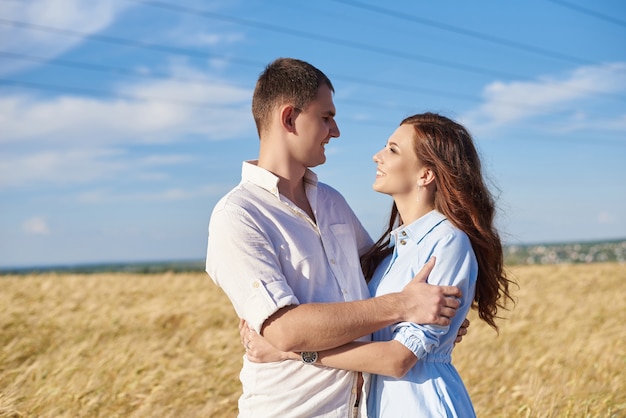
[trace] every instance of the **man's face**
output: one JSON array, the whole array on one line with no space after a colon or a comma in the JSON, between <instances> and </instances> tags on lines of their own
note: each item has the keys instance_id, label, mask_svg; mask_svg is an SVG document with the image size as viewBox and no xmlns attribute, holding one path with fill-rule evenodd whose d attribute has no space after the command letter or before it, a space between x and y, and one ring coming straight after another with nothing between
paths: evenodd
<instances>
[{"instance_id":1,"label":"man's face","mask_svg":"<svg viewBox=\"0 0 626 418\"><path fill-rule=\"evenodd\" d=\"M324 146L333 138L340 136L340 132L334 118L336 112L332 97L332 92L328 86L322 85L319 89L316 99L308 105L307 109L301 110L296 110L295 125L295 131L296 135L290 144L291 154L306 167L314 167L324 163L326 159Z\"/></svg>"}]
</instances>

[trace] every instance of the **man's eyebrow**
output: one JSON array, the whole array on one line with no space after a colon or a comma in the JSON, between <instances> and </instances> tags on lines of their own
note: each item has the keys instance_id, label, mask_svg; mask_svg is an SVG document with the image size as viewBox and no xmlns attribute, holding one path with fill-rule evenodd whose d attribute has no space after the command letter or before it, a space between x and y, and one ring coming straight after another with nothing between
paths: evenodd
<instances>
[{"instance_id":1,"label":"man's eyebrow","mask_svg":"<svg viewBox=\"0 0 626 418\"><path fill-rule=\"evenodd\" d=\"M322 113L333 117L336 115L336 112L333 110L328 110Z\"/></svg>"}]
</instances>

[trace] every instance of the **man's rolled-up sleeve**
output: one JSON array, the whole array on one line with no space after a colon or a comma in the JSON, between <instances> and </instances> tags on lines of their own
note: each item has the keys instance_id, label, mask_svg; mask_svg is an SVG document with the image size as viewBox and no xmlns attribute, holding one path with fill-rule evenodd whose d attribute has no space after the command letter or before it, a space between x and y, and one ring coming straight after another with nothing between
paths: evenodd
<instances>
[{"instance_id":1,"label":"man's rolled-up sleeve","mask_svg":"<svg viewBox=\"0 0 626 418\"><path fill-rule=\"evenodd\" d=\"M267 235L245 210L237 207L223 207L213 211L209 226L209 230L206 265L206 271L215 283L223 289L233 305L238 316L246 320L252 328L259 332L265 320L281 308L299 303L281 270L277 250Z\"/></svg>"}]
</instances>

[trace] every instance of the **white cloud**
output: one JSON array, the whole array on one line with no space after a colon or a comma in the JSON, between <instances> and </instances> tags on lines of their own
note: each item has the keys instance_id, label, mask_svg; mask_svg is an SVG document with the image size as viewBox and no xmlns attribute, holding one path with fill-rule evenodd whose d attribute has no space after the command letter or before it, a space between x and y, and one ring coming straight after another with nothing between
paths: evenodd
<instances>
[{"instance_id":1,"label":"white cloud","mask_svg":"<svg viewBox=\"0 0 626 418\"><path fill-rule=\"evenodd\" d=\"M614 116L610 118L606 116L601 118L593 116L586 112L574 112L568 117L564 118L558 126L554 126L552 130L559 132L573 132L583 130L592 130L598 132L614 131L617 132L626 132L626 114Z\"/></svg>"},{"instance_id":2,"label":"white cloud","mask_svg":"<svg viewBox=\"0 0 626 418\"><path fill-rule=\"evenodd\" d=\"M105 28L123 11L131 5L128 1L122 0L31 0L29 1L20 1L0 2L0 14L3 19L75 31L88 34L96 33ZM19 52L28 51L34 55L43 56L52 58L63 53L83 41L83 38L57 35L47 32L22 28L15 26L0 25L0 50ZM0 68L0 75L14 72L32 64L26 61L7 61Z\"/></svg>"},{"instance_id":3,"label":"white cloud","mask_svg":"<svg viewBox=\"0 0 626 418\"><path fill-rule=\"evenodd\" d=\"M607 211L601 211L597 216L597 222L600 224L611 224L615 222L615 219L613 215Z\"/></svg>"},{"instance_id":4,"label":"white cloud","mask_svg":"<svg viewBox=\"0 0 626 418\"><path fill-rule=\"evenodd\" d=\"M138 179L161 179L165 175L152 168L187 162L193 157L186 155L151 156L137 160L123 155L128 146L135 144L173 143L185 140L191 136L208 140L223 140L255 132L250 110L251 91L211 78L205 73L178 63L171 68L172 79L144 80L139 83L116 86L117 94L139 98L90 98L66 94L58 97L41 97L22 94L0 96L0 125L2 129L0 144L6 150L0 154L0 188L35 183L73 184L118 177L122 173L131 173Z\"/></svg>"},{"instance_id":5,"label":"white cloud","mask_svg":"<svg viewBox=\"0 0 626 418\"><path fill-rule=\"evenodd\" d=\"M199 33L186 38L190 40L188 43L192 45L203 46L217 46L233 44L241 41L245 38L243 34L239 33Z\"/></svg>"},{"instance_id":6,"label":"white cloud","mask_svg":"<svg viewBox=\"0 0 626 418\"><path fill-rule=\"evenodd\" d=\"M50 231L49 227L45 218L41 216L37 216L27 220L23 222L22 226L25 233L32 235L49 235Z\"/></svg>"},{"instance_id":7,"label":"white cloud","mask_svg":"<svg viewBox=\"0 0 626 418\"><path fill-rule=\"evenodd\" d=\"M24 156L19 156L3 154L0 164L0 188L23 185L29 183L41 182L48 183L81 183L103 178L110 178L116 173L123 170L125 165L118 160L113 158L120 154L120 150L106 149L100 149L86 150L55 151L45 151L32 153Z\"/></svg>"},{"instance_id":8,"label":"white cloud","mask_svg":"<svg viewBox=\"0 0 626 418\"><path fill-rule=\"evenodd\" d=\"M186 155L178 154L176 155L170 154L166 155L150 155L140 158L132 163L144 167L159 166L170 165L174 165L186 163L196 159L196 157L190 155Z\"/></svg>"},{"instance_id":9,"label":"white cloud","mask_svg":"<svg viewBox=\"0 0 626 418\"><path fill-rule=\"evenodd\" d=\"M210 186L189 189L173 188L153 192L121 193L116 193L107 189L95 190L78 195L78 201L85 203L92 203L94 204L106 202L149 201L172 201L187 200L196 198L223 194L230 186L208 185Z\"/></svg>"},{"instance_id":10,"label":"white cloud","mask_svg":"<svg viewBox=\"0 0 626 418\"><path fill-rule=\"evenodd\" d=\"M175 43L179 45L198 47L223 47L228 48L235 44L245 41L246 37L245 31L234 31L233 26L226 22L222 24L218 21L214 19L209 20L198 18L204 14L203 13L177 13L177 18L174 23L171 19L168 23L168 28L162 35L170 43ZM225 8L231 8L236 7L236 2L233 0L226 2L222 0L213 1L199 0L187 0L180 5L181 9L211 12L221 10Z\"/></svg>"},{"instance_id":11,"label":"white cloud","mask_svg":"<svg viewBox=\"0 0 626 418\"><path fill-rule=\"evenodd\" d=\"M10 155L3 155L0 161L0 188L17 187L27 184L82 184L97 180L118 178L123 175L127 177L133 177L139 180L149 180L162 179L167 176L162 173L150 171L166 166L179 165L193 160L197 157L186 155L150 155L137 158L130 158L123 150L111 148L102 148L86 149L77 149L35 152L24 156Z\"/></svg>"},{"instance_id":12,"label":"white cloud","mask_svg":"<svg viewBox=\"0 0 626 418\"><path fill-rule=\"evenodd\" d=\"M602 95L614 95L626 90L626 62L614 63L582 67L562 76L545 76L533 81L516 81L508 83L497 81L487 86L483 93L485 101L480 107L464 115L459 119L475 132L495 129L528 119L546 115L566 114L567 123L562 124L570 129L572 121L577 128L590 127L592 123L587 120L586 111L590 110L592 99L596 99ZM616 119L597 121L593 121L594 127L621 129L625 127L623 115Z\"/></svg>"},{"instance_id":13,"label":"white cloud","mask_svg":"<svg viewBox=\"0 0 626 418\"><path fill-rule=\"evenodd\" d=\"M203 135L206 139L227 139L247 131L254 132L249 104L251 92L247 89L234 86L200 75L195 70L176 68L175 78L131 84L120 85L117 90L124 98L91 98L69 95L50 98L41 98L30 95L5 95L0 98L0 123L3 131L0 142L28 141L51 144L84 144L88 140L90 144L151 143L174 142L189 134ZM179 80L178 74L186 75L193 74L195 79L205 81L192 83Z\"/></svg>"}]
</instances>

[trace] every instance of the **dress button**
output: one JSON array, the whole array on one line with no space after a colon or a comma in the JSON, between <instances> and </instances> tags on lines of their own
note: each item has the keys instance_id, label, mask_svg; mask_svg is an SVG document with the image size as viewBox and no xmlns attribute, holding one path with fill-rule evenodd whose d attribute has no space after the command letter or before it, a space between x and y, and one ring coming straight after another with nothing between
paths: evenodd
<instances>
[{"instance_id":1,"label":"dress button","mask_svg":"<svg viewBox=\"0 0 626 418\"><path fill-rule=\"evenodd\" d=\"M402 231L401 234L402 236L406 236L407 235L406 231Z\"/></svg>"},{"instance_id":2,"label":"dress button","mask_svg":"<svg viewBox=\"0 0 626 418\"><path fill-rule=\"evenodd\" d=\"M332 260L331 258L330 263L334 265L335 264L335 260L333 258Z\"/></svg>"},{"instance_id":3,"label":"dress button","mask_svg":"<svg viewBox=\"0 0 626 418\"><path fill-rule=\"evenodd\" d=\"M400 241L401 246L402 245L406 245L406 239L405 241L404 239Z\"/></svg>"},{"instance_id":4,"label":"dress button","mask_svg":"<svg viewBox=\"0 0 626 418\"><path fill-rule=\"evenodd\" d=\"M260 286L260 285L259 281L254 281L252 286L254 287L252 288L259 288Z\"/></svg>"}]
</instances>

